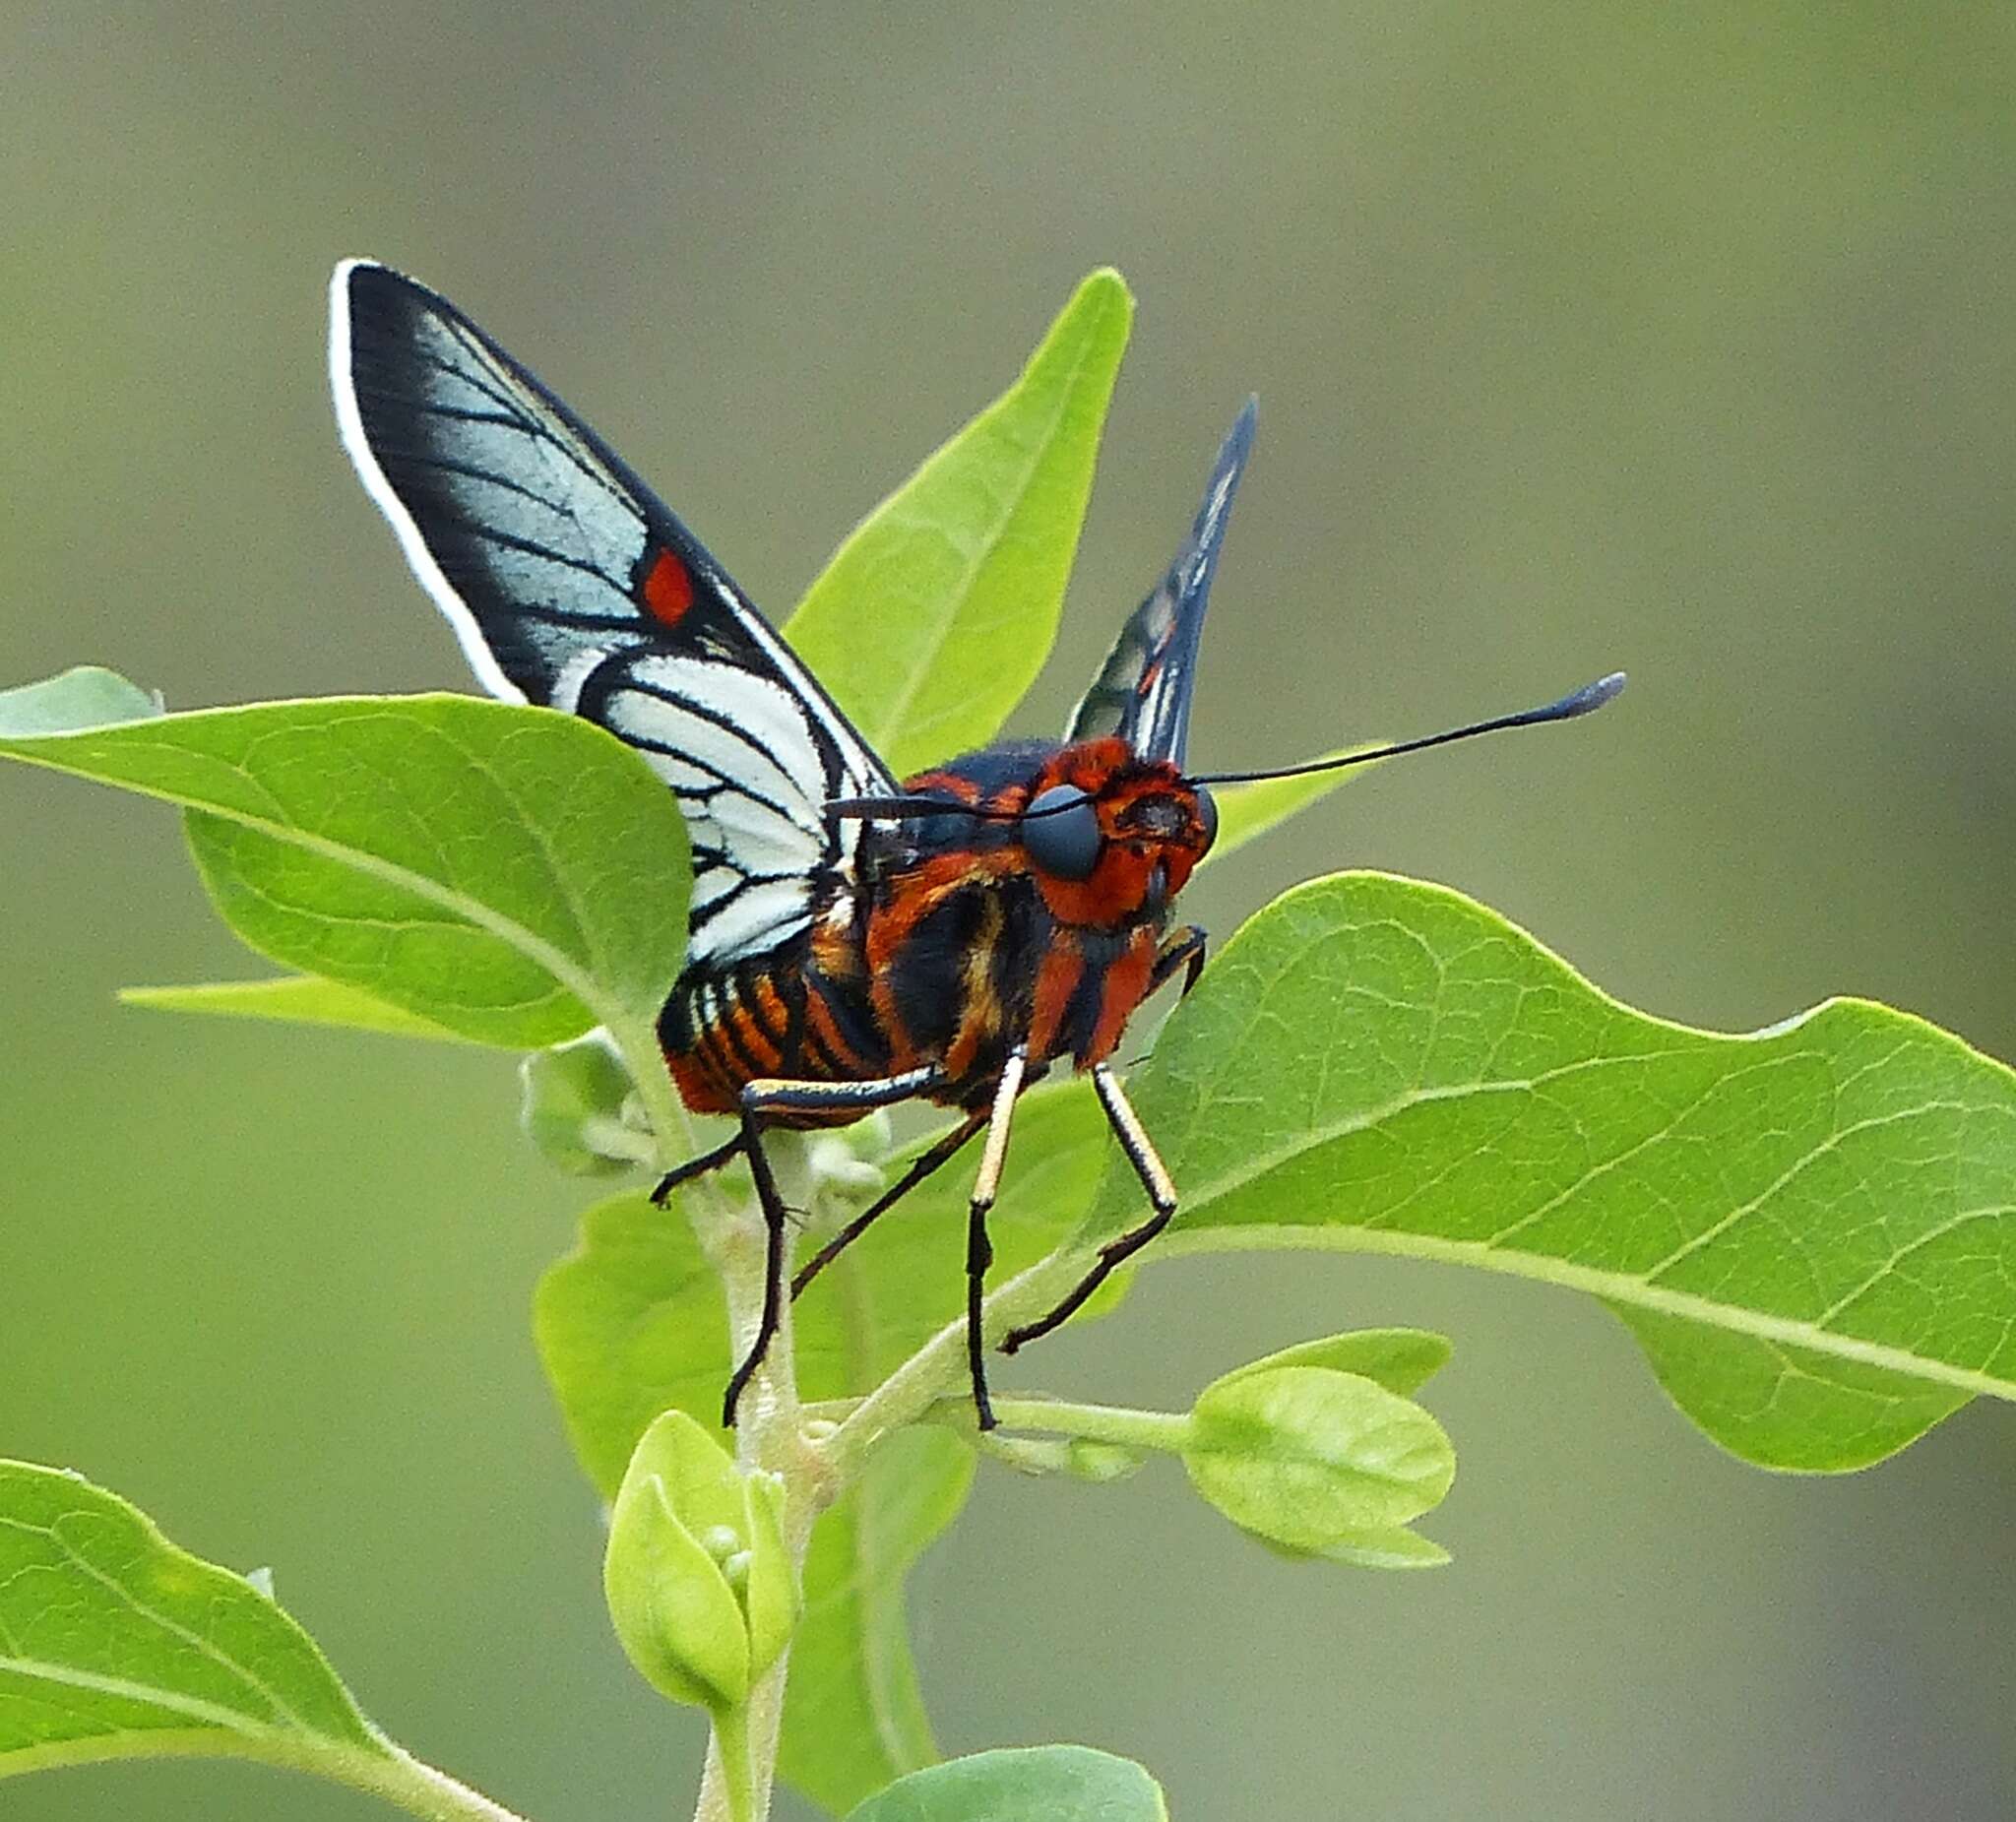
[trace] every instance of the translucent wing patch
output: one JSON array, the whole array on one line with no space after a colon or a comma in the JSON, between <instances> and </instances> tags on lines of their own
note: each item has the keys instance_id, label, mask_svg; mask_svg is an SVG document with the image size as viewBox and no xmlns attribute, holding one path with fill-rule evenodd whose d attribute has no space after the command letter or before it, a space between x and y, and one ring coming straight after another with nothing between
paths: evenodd
<instances>
[{"instance_id":1,"label":"translucent wing patch","mask_svg":"<svg viewBox=\"0 0 2016 1822\"><path fill-rule=\"evenodd\" d=\"M338 269L332 287L332 381L344 442L368 491L392 523L413 571L449 619L476 675L494 695L583 714L633 744L678 796L695 848L688 963L724 965L768 951L804 929L850 875L863 825L823 816L829 798L894 793L894 778L708 552L584 421L443 297L384 267L350 261Z\"/></svg>"},{"instance_id":2,"label":"translucent wing patch","mask_svg":"<svg viewBox=\"0 0 2016 1822\"><path fill-rule=\"evenodd\" d=\"M1258 407L1249 399L1221 448L1190 534L1159 584L1124 624L1098 676L1074 712L1065 736L1071 743L1118 734L1140 755L1183 765L1201 627L1232 501L1250 450Z\"/></svg>"}]
</instances>

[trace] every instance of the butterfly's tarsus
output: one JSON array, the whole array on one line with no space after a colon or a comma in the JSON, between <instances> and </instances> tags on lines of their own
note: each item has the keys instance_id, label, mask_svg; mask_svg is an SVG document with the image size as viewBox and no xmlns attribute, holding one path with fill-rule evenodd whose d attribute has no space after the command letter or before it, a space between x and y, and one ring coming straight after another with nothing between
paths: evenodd
<instances>
[{"instance_id":1,"label":"butterfly's tarsus","mask_svg":"<svg viewBox=\"0 0 2016 1822\"><path fill-rule=\"evenodd\" d=\"M1205 966L1208 940L1207 932L1198 925L1187 925L1170 934L1160 949L1151 974L1149 992L1154 992L1168 980L1179 967L1185 972L1179 996L1186 996L1196 985Z\"/></svg>"},{"instance_id":2,"label":"butterfly's tarsus","mask_svg":"<svg viewBox=\"0 0 2016 1822\"><path fill-rule=\"evenodd\" d=\"M749 1141L747 1133L738 1131L733 1137L713 1150L686 1161L663 1175L650 1194L650 1201L662 1208L672 1192L683 1185L730 1162L743 1152Z\"/></svg>"},{"instance_id":3,"label":"butterfly's tarsus","mask_svg":"<svg viewBox=\"0 0 2016 1822\"><path fill-rule=\"evenodd\" d=\"M723 1428L733 1427L739 1397L765 1356L781 1321L781 1289L788 1215L760 1137L760 1115L746 1093L742 1135L765 1223L766 1240L764 1298L758 1328L747 1354L735 1370L724 1392Z\"/></svg>"}]
</instances>

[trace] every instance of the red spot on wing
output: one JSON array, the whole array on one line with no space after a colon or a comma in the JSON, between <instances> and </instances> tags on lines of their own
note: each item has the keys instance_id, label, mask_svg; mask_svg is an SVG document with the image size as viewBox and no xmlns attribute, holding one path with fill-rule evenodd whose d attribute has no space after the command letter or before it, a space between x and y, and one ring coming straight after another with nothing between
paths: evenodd
<instances>
[{"instance_id":1,"label":"red spot on wing","mask_svg":"<svg viewBox=\"0 0 2016 1822\"><path fill-rule=\"evenodd\" d=\"M642 588L643 602L653 616L667 627L676 627L693 602L694 589L690 572L676 554L667 548L660 548L645 577Z\"/></svg>"}]
</instances>

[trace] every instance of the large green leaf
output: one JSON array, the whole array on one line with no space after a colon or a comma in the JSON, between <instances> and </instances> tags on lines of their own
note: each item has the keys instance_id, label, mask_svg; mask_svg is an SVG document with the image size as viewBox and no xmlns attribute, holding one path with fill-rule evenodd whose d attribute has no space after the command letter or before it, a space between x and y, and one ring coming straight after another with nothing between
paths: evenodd
<instances>
[{"instance_id":1,"label":"large green leaf","mask_svg":"<svg viewBox=\"0 0 2016 1822\"><path fill-rule=\"evenodd\" d=\"M949 1432L904 1432L879 1445L851 1491L818 1521L804 1576L805 1613L793 1650L786 1715L783 1774L800 1790L836 1812L935 1755L908 1651L903 1604L903 1575L962 1505L973 1470L969 1448ZM676 1407L714 1423L730 1361L721 1287L680 1210L658 1211L639 1193L603 1201L585 1216L578 1249L546 1274L536 1297L536 1329L541 1355L584 1468L604 1496L612 1494L640 1435L661 1411ZM922 1184L828 1270L795 1305L793 1320L800 1394L811 1400L864 1394L963 1308L963 1214L976 1161L971 1155ZM1048 1250L1084 1217L1108 1145L1099 1105L1082 1083L1035 1091L1020 1103L1004 1187L992 1223L1003 1279Z\"/></svg>"},{"instance_id":2,"label":"large green leaf","mask_svg":"<svg viewBox=\"0 0 2016 1822\"><path fill-rule=\"evenodd\" d=\"M906 1778L852 1811L847 1822L1168 1822L1160 1786L1140 1765L1080 1745L990 1751L961 1758Z\"/></svg>"},{"instance_id":3,"label":"large green leaf","mask_svg":"<svg viewBox=\"0 0 2016 1822\"><path fill-rule=\"evenodd\" d=\"M1503 918L1447 890L1375 874L1344 874L1292 891L1245 925L1170 1020L1132 1092L1185 1198L1166 1253L1242 1248L1323 1247L1467 1263L1594 1293L1625 1315L1672 1398L1717 1441L1747 1460L1790 1470L1848 1470L1893 1452L1976 1392L2016 1398L2016 1075L1920 1020L1878 1005L1842 999L1753 1037L1706 1034L1644 1016L1609 999ZM1129 1171L1109 1170L1089 1227L1102 1232L1135 1218L1140 1193Z\"/></svg>"},{"instance_id":4,"label":"large green leaf","mask_svg":"<svg viewBox=\"0 0 2016 1822\"><path fill-rule=\"evenodd\" d=\"M146 1008L250 1020L331 1027L444 1041L466 1041L455 1032L351 986L310 975L292 975L267 979L123 988L117 995L122 1002Z\"/></svg>"},{"instance_id":5,"label":"large green leaf","mask_svg":"<svg viewBox=\"0 0 2016 1822\"><path fill-rule=\"evenodd\" d=\"M433 1822L514 1822L508 1811L398 1748L365 1719L310 1638L255 1581L204 1561L172 1544L136 1507L66 1471L0 1460L0 1777L113 1760L170 1756L237 1758L312 1773L382 1797Z\"/></svg>"},{"instance_id":6,"label":"large green leaf","mask_svg":"<svg viewBox=\"0 0 2016 1822\"><path fill-rule=\"evenodd\" d=\"M134 1507L70 1474L27 1464L0 1461L0 1775L112 1757L190 1751L271 1757L277 1744L372 1755L388 1751L306 1634L269 1597L241 1578L173 1547Z\"/></svg>"},{"instance_id":7,"label":"large green leaf","mask_svg":"<svg viewBox=\"0 0 2016 1822\"><path fill-rule=\"evenodd\" d=\"M1101 270L1081 283L1015 384L933 455L849 536L785 628L786 637L899 776L992 738L1035 677L1051 646L1089 493L1106 408L1131 323L1133 301L1118 274Z\"/></svg>"},{"instance_id":8,"label":"large green leaf","mask_svg":"<svg viewBox=\"0 0 2016 1822\"><path fill-rule=\"evenodd\" d=\"M161 797L188 807L191 845L219 908L242 937L273 959L350 986L472 1039L523 1046L558 1041L608 1019L649 1027L682 959L686 875L683 828L670 795L614 737L573 717L456 696L303 701L168 716L78 732L19 731L52 724L51 694L86 672L37 687L34 722L0 723L0 753ZM95 712L103 687L72 685L81 716Z\"/></svg>"}]
</instances>

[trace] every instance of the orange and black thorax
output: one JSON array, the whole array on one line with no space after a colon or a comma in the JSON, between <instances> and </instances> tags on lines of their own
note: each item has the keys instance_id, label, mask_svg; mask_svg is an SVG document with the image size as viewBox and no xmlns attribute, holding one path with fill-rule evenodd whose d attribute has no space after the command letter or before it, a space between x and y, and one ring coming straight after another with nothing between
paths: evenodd
<instances>
[{"instance_id":1,"label":"orange and black thorax","mask_svg":"<svg viewBox=\"0 0 2016 1822\"><path fill-rule=\"evenodd\" d=\"M864 836L850 882L838 879L811 929L782 949L727 972L688 969L660 1020L665 1054L687 1104L701 1111L732 1111L740 1086L759 1077L819 1081L864 1081L937 1063L948 1078L933 1099L976 1106L987 1098L1013 1045L1026 1043L1033 1070L1066 1059L1081 1069L1109 1056L1150 985L1172 901L1210 842L1207 809L1170 763L1138 760L1123 739L1105 738L1073 744L1000 743L907 781L905 790L980 811L871 824ZM1040 798L1066 811L1022 820Z\"/></svg>"}]
</instances>

